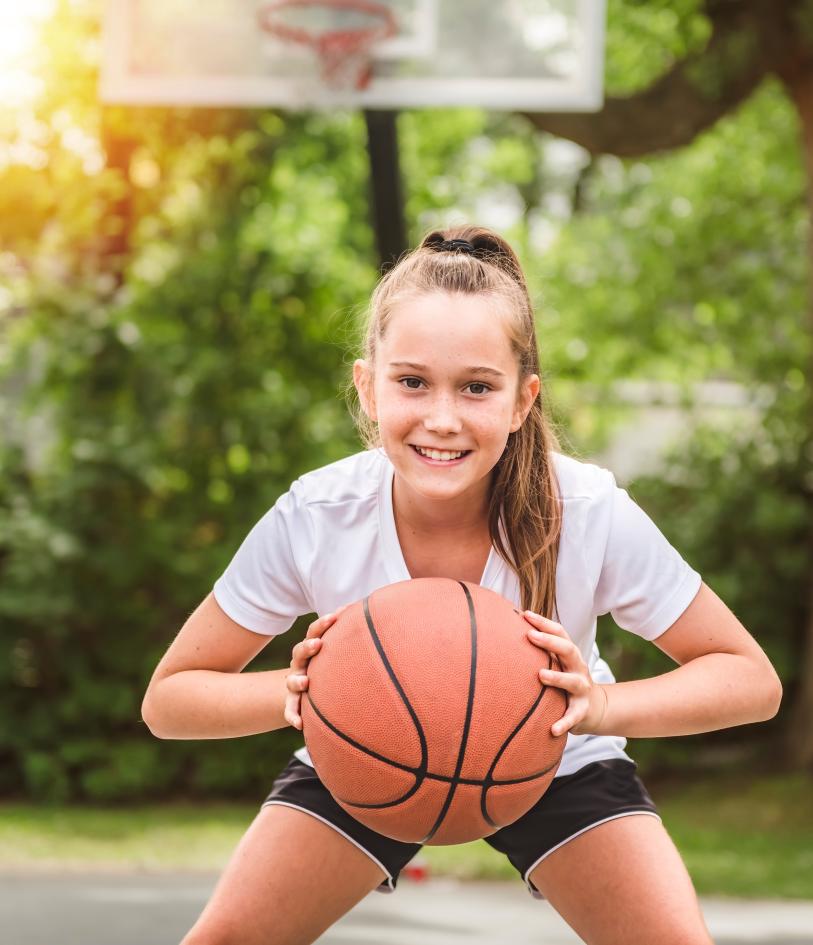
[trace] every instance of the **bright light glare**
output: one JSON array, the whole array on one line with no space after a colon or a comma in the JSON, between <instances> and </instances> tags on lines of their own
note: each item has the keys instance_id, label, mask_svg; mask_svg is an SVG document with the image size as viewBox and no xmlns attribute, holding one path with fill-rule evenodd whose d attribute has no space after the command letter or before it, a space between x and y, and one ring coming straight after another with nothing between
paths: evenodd
<instances>
[{"instance_id":1,"label":"bright light glare","mask_svg":"<svg viewBox=\"0 0 813 945\"><path fill-rule=\"evenodd\" d=\"M0 106L7 108L19 107L31 101L39 91L40 83L33 71L33 55L38 23L53 11L55 0L0 0Z\"/></svg>"}]
</instances>

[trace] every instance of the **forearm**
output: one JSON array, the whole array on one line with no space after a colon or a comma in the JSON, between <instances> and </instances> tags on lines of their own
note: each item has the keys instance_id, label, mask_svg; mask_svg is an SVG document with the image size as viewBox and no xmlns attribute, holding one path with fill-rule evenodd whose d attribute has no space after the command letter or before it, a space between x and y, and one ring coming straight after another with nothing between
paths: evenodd
<instances>
[{"instance_id":1,"label":"forearm","mask_svg":"<svg viewBox=\"0 0 813 945\"><path fill-rule=\"evenodd\" d=\"M744 656L725 653L711 653L696 658L671 671L656 677L601 686L607 697L607 708L595 734L619 735L632 738L645 738L696 734L765 720L774 716L778 708L777 681L772 669L766 672L765 664L755 662Z\"/></svg>"},{"instance_id":2,"label":"forearm","mask_svg":"<svg viewBox=\"0 0 813 945\"><path fill-rule=\"evenodd\" d=\"M192 670L175 673L154 684L145 699L142 709L144 719L154 736L164 739L224 739L263 733L289 726L283 715L286 695L285 679L289 669L256 672L228 673L206 670Z\"/></svg>"}]
</instances>

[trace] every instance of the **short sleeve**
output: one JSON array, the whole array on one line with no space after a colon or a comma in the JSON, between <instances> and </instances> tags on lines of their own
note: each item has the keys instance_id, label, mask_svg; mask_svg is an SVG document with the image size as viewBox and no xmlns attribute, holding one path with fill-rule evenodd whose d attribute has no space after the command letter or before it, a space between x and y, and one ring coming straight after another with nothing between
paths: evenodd
<instances>
[{"instance_id":1,"label":"short sleeve","mask_svg":"<svg viewBox=\"0 0 813 945\"><path fill-rule=\"evenodd\" d=\"M274 505L253 527L222 574L214 584L213 593L219 605L228 616L249 630L268 635L276 635L288 630L298 616L313 612L307 582L303 577L307 572L313 537L307 508L299 494L298 484L294 483L290 491L281 496Z\"/></svg>"},{"instance_id":2,"label":"short sleeve","mask_svg":"<svg viewBox=\"0 0 813 945\"><path fill-rule=\"evenodd\" d=\"M610 613L618 626L649 640L653 640L670 627L686 609L699 591L702 581L700 574L692 568L669 542L648 515L631 499L626 490L618 487L611 472L604 470L610 480L598 503L595 525L599 534L606 534L606 544L594 601L596 615Z\"/></svg>"}]
</instances>

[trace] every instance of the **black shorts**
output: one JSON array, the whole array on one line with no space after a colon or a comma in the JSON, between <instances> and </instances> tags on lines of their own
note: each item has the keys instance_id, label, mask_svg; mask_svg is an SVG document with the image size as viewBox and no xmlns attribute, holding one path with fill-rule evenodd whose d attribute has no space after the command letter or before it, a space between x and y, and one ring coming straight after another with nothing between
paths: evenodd
<instances>
[{"instance_id":1,"label":"black shorts","mask_svg":"<svg viewBox=\"0 0 813 945\"><path fill-rule=\"evenodd\" d=\"M544 858L570 840L593 827L610 820L632 814L643 813L659 817L655 805L637 774L635 762L615 758L590 763L570 775L556 777L538 803L518 820L485 838L485 842L506 855L522 877L530 893L536 898L544 898L530 881L529 874ZM422 849L420 844L401 842L382 835L360 823L336 803L312 767L293 757L275 781L268 797L262 805L278 804L302 810L321 820L343 835L372 859L388 876L377 889L381 892L395 891L399 871Z\"/></svg>"}]
</instances>

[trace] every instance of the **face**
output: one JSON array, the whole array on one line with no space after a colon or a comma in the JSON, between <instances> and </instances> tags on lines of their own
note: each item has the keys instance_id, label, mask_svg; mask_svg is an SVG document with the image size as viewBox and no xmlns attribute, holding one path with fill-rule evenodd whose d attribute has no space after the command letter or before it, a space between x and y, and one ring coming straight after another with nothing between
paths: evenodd
<instances>
[{"instance_id":1,"label":"face","mask_svg":"<svg viewBox=\"0 0 813 945\"><path fill-rule=\"evenodd\" d=\"M413 498L429 501L457 499L474 500L480 509L489 492L491 472L503 453L510 433L520 428L539 390L539 378L534 373L519 383L519 368L506 328L505 303L490 297L439 292L410 299L393 308L384 338L379 340L374 373L364 360L354 362L354 380L366 413L378 422L382 445Z\"/></svg>"}]
</instances>

